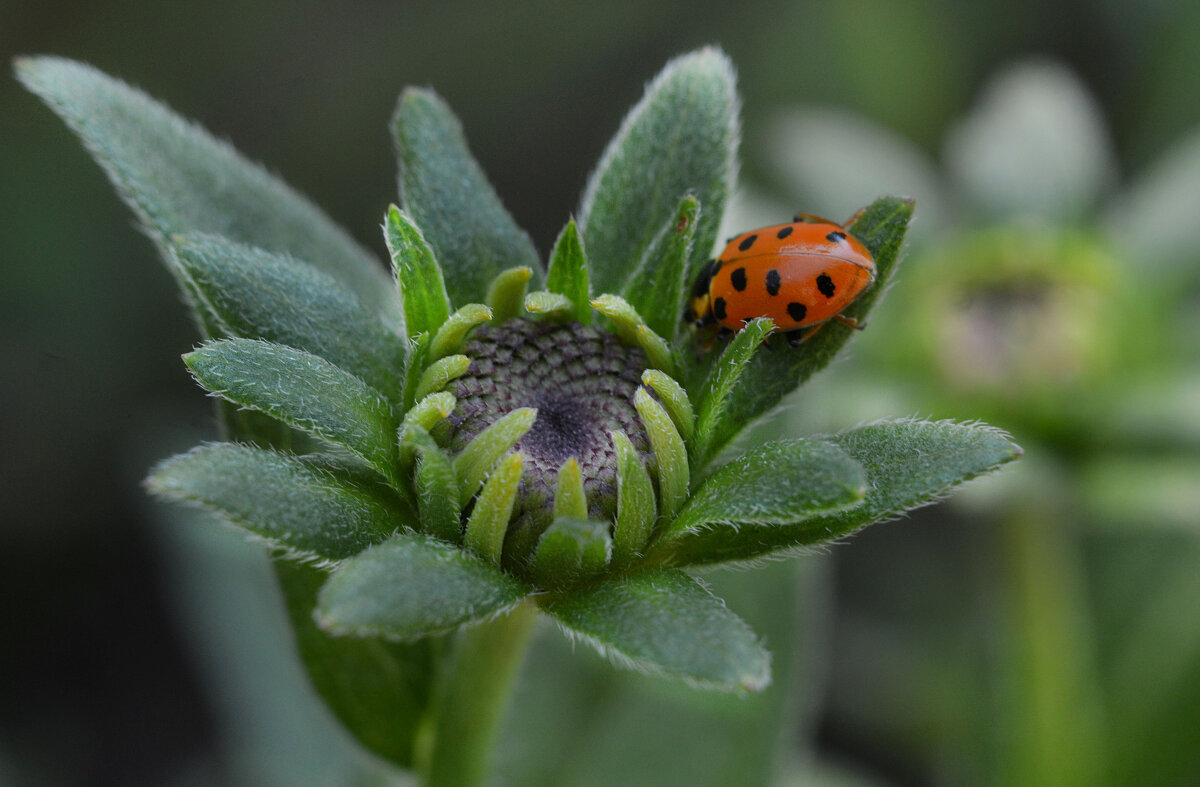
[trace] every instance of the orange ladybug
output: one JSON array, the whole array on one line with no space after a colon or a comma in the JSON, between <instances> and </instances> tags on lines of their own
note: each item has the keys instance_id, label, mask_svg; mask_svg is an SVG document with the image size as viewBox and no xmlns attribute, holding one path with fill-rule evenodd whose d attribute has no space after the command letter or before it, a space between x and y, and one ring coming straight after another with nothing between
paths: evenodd
<instances>
[{"instance_id":1,"label":"orange ladybug","mask_svg":"<svg viewBox=\"0 0 1200 787\"><path fill-rule=\"evenodd\" d=\"M789 340L794 346L809 338L830 319L859 329L858 322L841 314L875 279L875 263L869 250L840 224L817 216L800 214L790 223L745 232L730 239L719 257L707 263L701 270L691 292L686 318L700 328L719 324L725 333L739 331L754 317L769 317L779 331L789 333Z\"/></svg>"}]
</instances>

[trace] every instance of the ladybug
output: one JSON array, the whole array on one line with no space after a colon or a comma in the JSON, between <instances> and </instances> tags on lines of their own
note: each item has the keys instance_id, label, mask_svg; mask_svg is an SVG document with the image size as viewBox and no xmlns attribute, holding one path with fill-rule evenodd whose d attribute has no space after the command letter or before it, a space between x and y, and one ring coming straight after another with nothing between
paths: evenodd
<instances>
[{"instance_id":1,"label":"ladybug","mask_svg":"<svg viewBox=\"0 0 1200 787\"><path fill-rule=\"evenodd\" d=\"M861 328L857 321L840 313L873 284L875 277L875 263L869 250L840 224L817 216L801 213L790 223L748 231L730 239L719 257L708 262L701 270L691 292L686 318L700 328L720 325L724 336L740 330L755 317L770 317L777 329L788 334L789 343L795 346L809 338L829 320L835 320L854 328ZM852 224L858 213L846 223Z\"/></svg>"}]
</instances>

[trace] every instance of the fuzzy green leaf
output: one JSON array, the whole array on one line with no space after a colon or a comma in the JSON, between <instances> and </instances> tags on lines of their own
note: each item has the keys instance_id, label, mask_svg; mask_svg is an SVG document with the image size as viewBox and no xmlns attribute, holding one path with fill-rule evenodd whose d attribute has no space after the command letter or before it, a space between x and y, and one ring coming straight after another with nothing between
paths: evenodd
<instances>
[{"instance_id":1,"label":"fuzzy green leaf","mask_svg":"<svg viewBox=\"0 0 1200 787\"><path fill-rule=\"evenodd\" d=\"M581 323L590 324L592 316L590 304L590 292L587 259L575 221L572 219L561 232L554 246L547 275L546 290L565 296L574 306L574 316Z\"/></svg>"},{"instance_id":2,"label":"fuzzy green leaf","mask_svg":"<svg viewBox=\"0 0 1200 787\"><path fill-rule=\"evenodd\" d=\"M188 232L209 232L277 252L294 254L331 274L391 325L400 325L399 307L383 266L305 198L261 167L241 157L235 150L137 90L87 65L55 57L19 59L16 73L25 86L42 98L76 133L161 248L166 249L171 235Z\"/></svg>"},{"instance_id":3,"label":"fuzzy green leaf","mask_svg":"<svg viewBox=\"0 0 1200 787\"><path fill-rule=\"evenodd\" d=\"M404 312L406 330L409 336L436 332L449 316L450 306L440 266L419 228L395 205L389 207L385 227L385 239L393 264Z\"/></svg>"},{"instance_id":4,"label":"fuzzy green leaf","mask_svg":"<svg viewBox=\"0 0 1200 787\"><path fill-rule=\"evenodd\" d=\"M468 149L460 123L442 99L430 90L409 88L401 94L392 124L398 159L400 191L403 207L420 227L444 272L447 289L454 304L484 301L490 281L502 270L522 266L538 271L539 257L528 235L516 225Z\"/></svg>"},{"instance_id":5,"label":"fuzzy green leaf","mask_svg":"<svg viewBox=\"0 0 1200 787\"><path fill-rule=\"evenodd\" d=\"M856 331L832 320L797 348L789 347L784 336L770 338L772 352L756 352L725 402L726 417L710 437L704 454L713 458L749 423L776 407L782 398L830 362L836 354ZM876 282L842 313L863 325L871 308L886 288L894 272L914 206L911 200L895 197L883 197L868 206L848 228L872 253L876 266ZM704 384L693 382L688 389L695 391Z\"/></svg>"},{"instance_id":6,"label":"fuzzy green leaf","mask_svg":"<svg viewBox=\"0 0 1200 787\"><path fill-rule=\"evenodd\" d=\"M643 317L647 325L658 334L673 341L679 331L684 305L684 295L688 287L689 258L694 245L695 235L700 214L700 206L695 196L689 194L680 203L674 215L660 230L646 251L622 292L625 298Z\"/></svg>"},{"instance_id":7,"label":"fuzzy green leaf","mask_svg":"<svg viewBox=\"0 0 1200 787\"><path fill-rule=\"evenodd\" d=\"M228 443L204 445L167 460L154 469L145 483L152 493L171 500L198 504L236 525L262 537L274 545L302 554L330 560L341 560L413 523L412 515L380 489L364 485L324 467L315 466L276 451Z\"/></svg>"},{"instance_id":8,"label":"fuzzy green leaf","mask_svg":"<svg viewBox=\"0 0 1200 787\"><path fill-rule=\"evenodd\" d=\"M745 539L753 540L759 529L786 526L835 510L851 508L861 503L866 492L867 479L863 469L847 452L832 444L815 440L790 440L761 444L718 469L692 495L687 504L651 549L651 559L677 563L690 562L708 550L723 552L733 549ZM687 560L671 560L670 556L676 553L689 556Z\"/></svg>"},{"instance_id":9,"label":"fuzzy green leaf","mask_svg":"<svg viewBox=\"0 0 1200 787\"><path fill-rule=\"evenodd\" d=\"M626 117L590 179L582 201L580 224L588 251L593 291L618 292L664 225L671 220L682 198L689 193L695 196L703 210L685 278L690 281L714 243L727 196L732 188L738 139L738 102L733 68L724 54L715 48L705 48L672 60L647 88L643 98Z\"/></svg>"},{"instance_id":10,"label":"fuzzy green leaf","mask_svg":"<svg viewBox=\"0 0 1200 787\"><path fill-rule=\"evenodd\" d=\"M318 591L328 575L317 568L277 559L274 564L294 633L297 648L314 687L340 721L371 751L403 767L413 767L414 749L430 703L436 670L433 640L408 643L395 643L376 638L333 637L317 628L313 616Z\"/></svg>"},{"instance_id":11,"label":"fuzzy green leaf","mask_svg":"<svg viewBox=\"0 0 1200 787\"><path fill-rule=\"evenodd\" d=\"M707 383L699 395L695 428L695 439L692 445L692 463L701 471L729 439L725 436L734 434L742 425L736 421L740 415L733 407L732 397L754 357L775 326L770 319L760 318L751 320L732 340L724 350L709 373Z\"/></svg>"},{"instance_id":12,"label":"fuzzy green leaf","mask_svg":"<svg viewBox=\"0 0 1200 787\"><path fill-rule=\"evenodd\" d=\"M305 262L280 254L240 244L219 236L197 233L172 237L172 253L211 313L218 319L225 335L270 341L310 352L358 376L395 402L399 402L407 343L362 306L357 296L332 276Z\"/></svg>"},{"instance_id":13,"label":"fuzzy green leaf","mask_svg":"<svg viewBox=\"0 0 1200 787\"><path fill-rule=\"evenodd\" d=\"M205 344L183 358L199 383L214 394L241 406L265 413L295 428L342 446L361 458L390 480L395 481L395 435L398 421L384 396L356 377L312 354L281 345L250 339L229 339Z\"/></svg>"},{"instance_id":14,"label":"fuzzy green leaf","mask_svg":"<svg viewBox=\"0 0 1200 787\"><path fill-rule=\"evenodd\" d=\"M536 547L532 569L535 580L541 587L564 588L592 578L605 569L611 555L612 543L609 534L609 524L580 518L558 516L541 536Z\"/></svg>"},{"instance_id":15,"label":"fuzzy green leaf","mask_svg":"<svg viewBox=\"0 0 1200 787\"><path fill-rule=\"evenodd\" d=\"M936 500L958 484L1021 456L1021 449L995 428L977 425L906 419L869 424L825 439L860 464L866 473L867 493L861 505L805 517L780 525L747 524L733 537L692 543L682 539L675 553L675 563L710 563L751 559L774 552L821 543L844 536L860 528Z\"/></svg>"},{"instance_id":16,"label":"fuzzy green leaf","mask_svg":"<svg viewBox=\"0 0 1200 787\"><path fill-rule=\"evenodd\" d=\"M334 633L410 640L446 632L514 607L530 592L529 588L486 562L458 548L427 536L402 533L344 562L319 593L316 615L319 626Z\"/></svg>"},{"instance_id":17,"label":"fuzzy green leaf","mask_svg":"<svg viewBox=\"0 0 1200 787\"><path fill-rule=\"evenodd\" d=\"M770 657L749 627L695 579L678 570L667 569L622 577L561 597L543 597L540 604L572 635L581 639L621 665L654 674L681 679L704 689L728 691L758 691L770 681Z\"/></svg>"}]
</instances>

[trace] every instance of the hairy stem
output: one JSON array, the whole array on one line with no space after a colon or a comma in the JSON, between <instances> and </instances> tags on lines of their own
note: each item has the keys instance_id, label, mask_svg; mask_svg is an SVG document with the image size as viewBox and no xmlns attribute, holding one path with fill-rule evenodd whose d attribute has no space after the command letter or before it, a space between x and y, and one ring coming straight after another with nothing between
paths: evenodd
<instances>
[{"instance_id":1,"label":"hairy stem","mask_svg":"<svg viewBox=\"0 0 1200 787\"><path fill-rule=\"evenodd\" d=\"M425 787L473 787L484 782L488 773L492 746L519 667L522 661L538 616L536 606L527 600L505 615L465 630L456 638L439 685L421 770Z\"/></svg>"}]
</instances>

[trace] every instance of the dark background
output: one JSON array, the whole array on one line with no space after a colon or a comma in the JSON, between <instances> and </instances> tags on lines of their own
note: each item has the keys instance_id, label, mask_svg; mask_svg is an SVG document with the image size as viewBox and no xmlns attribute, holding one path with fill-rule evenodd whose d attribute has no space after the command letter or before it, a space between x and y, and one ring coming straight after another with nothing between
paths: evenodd
<instances>
[{"instance_id":1,"label":"dark background","mask_svg":"<svg viewBox=\"0 0 1200 787\"><path fill-rule=\"evenodd\" d=\"M461 117L472 148L515 217L544 251L576 204L590 167L647 80L673 55L710 43L722 45L737 66L744 103L743 180L768 193L778 186L758 143L769 110L797 103L849 108L906 136L936 157L948 123L966 112L984 79L1000 65L1027 55L1047 55L1071 67L1098 99L1110 126L1123 174L1143 167L1200 120L1200 7L1186 0L1133 4L1108 0L983 4L962 0L704 3L690 2L284 2L9 2L0 11L0 55L51 53L82 60L135 84L279 173L384 258L379 223L396 190L388 122L397 93L406 84L431 85ZM173 566L155 526L164 513L144 498L139 482L152 461L213 434L211 410L178 361L196 337L165 271L102 175L61 123L10 77L0 82L0 493L5 505L0 564L0 777L46 784L203 783L220 769L191 778L189 768L218 756L222 708L213 698L172 603ZM827 724L824 743L901 781L915 777L906 758L840 735ZM838 555L852 561L855 548L892 536L870 531Z\"/></svg>"}]
</instances>

